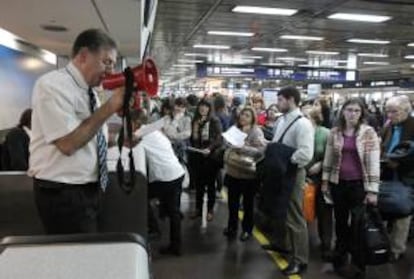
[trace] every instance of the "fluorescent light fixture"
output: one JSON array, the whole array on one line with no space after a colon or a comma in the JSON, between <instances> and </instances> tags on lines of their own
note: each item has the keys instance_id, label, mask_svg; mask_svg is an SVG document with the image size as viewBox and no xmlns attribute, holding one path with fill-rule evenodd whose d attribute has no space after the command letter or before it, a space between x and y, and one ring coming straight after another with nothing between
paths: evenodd
<instances>
[{"instance_id":1,"label":"fluorescent light fixture","mask_svg":"<svg viewBox=\"0 0 414 279\"><path fill-rule=\"evenodd\" d=\"M274 8L269 7L249 6L248 6L238 5L232 9L232 12L241 13L263 14L268 15L276 15L287 16L291 16L297 13L299 11L296 9Z\"/></svg>"},{"instance_id":2,"label":"fluorescent light fixture","mask_svg":"<svg viewBox=\"0 0 414 279\"><path fill-rule=\"evenodd\" d=\"M367 44L388 44L391 42L387 40L371 40L367 39L353 38L354 39L350 39L346 41L352 43Z\"/></svg>"},{"instance_id":3,"label":"fluorescent light fixture","mask_svg":"<svg viewBox=\"0 0 414 279\"><path fill-rule=\"evenodd\" d=\"M242 59L261 59L264 57L262 56L243 56L245 55L239 57Z\"/></svg>"},{"instance_id":4,"label":"fluorescent light fixture","mask_svg":"<svg viewBox=\"0 0 414 279\"><path fill-rule=\"evenodd\" d=\"M285 66L285 64L283 63L263 63L260 65L267 66Z\"/></svg>"},{"instance_id":5,"label":"fluorescent light fixture","mask_svg":"<svg viewBox=\"0 0 414 279\"><path fill-rule=\"evenodd\" d=\"M300 64L297 66L302 67L307 67L314 68L318 67L318 66L306 64Z\"/></svg>"},{"instance_id":6,"label":"fluorescent light fixture","mask_svg":"<svg viewBox=\"0 0 414 279\"><path fill-rule=\"evenodd\" d=\"M223 60L219 60L213 61L213 63L218 64L251 64L255 62L253 59L221 59Z\"/></svg>"},{"instance_id":7,"label":"fluorescent light fixture","mask_svg":"<svg viewBox=\"0 0 414 279\"><path fill-rule=\"evenodd\" d=\"M209 45L197 44L192 47L197 48L214 49L230 49L230 46L222 45Z\"/></svg>"},{"instance_id":8,"label":"fluorescent light fixture","mask_svg":"<svg viewBox=\"0 0 414 279\"><path fill-rule=\"evenodd\" d=\"M294 35L284 35L280 36L281 39L285 39L298 40L305 40L320 41L324 39L323 37L308 36Z\"/></svg>"},{"instance_id":9,"label":"fluorescent light fixture","mask_svg":"<svg viewBox=\"0 0 414 279\"><path fill-rule=\"evenodd\" d=\"M229 36L235 36L246 37L250 37L254 36L254 33L250 32L239 32L221 31L208 31L208 34L211 35Z\"/></svg>"},{"instance_id":10,"label":"fluorescent light fixture","mask_svg":"<svg viewBox=\"0 0 414 279\"><path fill-rule=\"evenodd\" d=\"M176 60L181 63L202 63L205 61L201 60L197 60L181 59Z\"/></svg>"},{"instance_id":11,"label":"fluorescent light fixture","mask_svg":"<svg viewBox=\"0 0 414 279\"><path fill-rule=\"evenodd\" d=\"M389 65L389 62L373 61L365 61L367 62L363 62L363 64L368 65Z\"/></svg>"},{"instance_id":12,"label":"fluorescent light fixture","mask_svg":"<svg viewBox=\"0 0 414 279\"><path fill-rule=\"evenodd\" d=\"M202 53L185 53L184 56L197 57L208 57L208 54Z\"/></svg>"},{"instance_id":13,"label":"fluorescent light fixture","mask_svg":"<svg viewBox=\"0 0 414 279\"><path fill-rule=\"evenodd\" d=\"M383 58L387 58L388 56L387 54L371 53L358 53L357 55L361 57L368 57Z\"/></svg>"},{"instance_id":14,"label":"fluorescent light fixture","mask_svg":"<svg viewBox=\"0 0 414 279\"><path fill-rule=\"evenodd\" d=\"M362 14L342 13L336 13L331 15L327 18L332 19L345 20L354 21L371 22L375 23L384 22L389 20L393 17L386 16L372 15Z\"/></svg>"},{"instance_id":15,"label":"fluorescent light fixture","mask_svg":"<svg viewBox=\"0 0 414 279\"><path fill-rule=\"evenodd\" d=\"M413 64L409 67L414 68L414 64Z\"/></svg>"},{"instance_id":16,"label":"fluorescent light fixture","mask_svg":"<svg viewBox=\"0 0 414 279\"><path fill-rule=\"evenodd\" d=\"M414 59L414 55L407 55L403 58L408 59Z\"/></svg>"},{"instance_id":17,"label":"fluorescent light fixture","mask_svg":"<svg viewBox=\"0 0 414 279\"><path fill-rule=\"evenodd\" d=\"M254 51L269 52L285 52L289 51L287 49L279 48L270 48L258 47L254 47L250 50Z\"/></svg>"},{"instance_id":18,"label":"fluorescent light fixture","mask_svg":"<svg viewBox=\"0 0 414 279\"><path fill-rule=\"evenodd\" d=\"M57 55L51 52L46 50L42 50L42 54L41 55L43 60L50 64L55 65L57 65Z\"/></svg>"},{"instance_id":19,"label":"fluorescent light fixture","mask_svg":"<svg viewBox=\"0 0 414 279\"><path fill-rule=\"evenodd\" d=\"M323 55L339 55L339 52L329 51L319 51L313 50L309 50L305 52L308 54Z\"/></svg>"},{"instance_id":20,"label":"fluorescent light fixture","mask_svg":"<svg viewBox=\"0 0 414 279\"><path fill-rule=\"evenodd\" d=\"M348 61L346 60L332 60L332 62L341 63L348 63Z\"/></svg>"},{"instance_id":21,"label":"fluorescent light fixture","mask_svg":"<svg viewBox=\"0 0 414 279\"><path fill-rule=\"evenodd\" d=\"M406 45L409 47L414 47L414 43L410 43Z\"/></svg>"},{"instance_id":22,"label":"fluorescent light fixture","mask_svg":"<svg viewBox=\"0 0 414 279\"><path fill-rule=\"evenodd\" d=\"M4 29L0 28L0 45L2 45L12 49L17 50L19 49L16 40L19 38L10 32Z\"/></svg>"},{"instance_id":23,"label":"fluorescent light fixture","mask_svg":"<svg viewBox=\"0 0 414 279\"><path fill-rule=\"evenodd\" d=\"M292 61L305 62L309 60L305 58L304 58L288 57L277 57L276 60L288 61Z\"/></svg>"}]
</instances>

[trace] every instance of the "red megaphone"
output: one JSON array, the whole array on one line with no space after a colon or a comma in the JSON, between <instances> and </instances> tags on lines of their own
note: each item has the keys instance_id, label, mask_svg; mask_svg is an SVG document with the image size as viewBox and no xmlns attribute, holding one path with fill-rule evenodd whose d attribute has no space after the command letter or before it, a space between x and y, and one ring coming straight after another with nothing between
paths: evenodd
<instances>
[{"instance_id":1,"label":"red megaphone","mask_svg":"<svg viewBox=\"0 0 414 279\"><path fill-rule=\"evenodd\" d=\"M147 57L142 64L135 67L132 70L134 76L134 80L138 90L145 91L151 96L155 96L158 91L158 71L156 66L153 60ZM119 73L117 74L112 74L108 75L103 79L102 84L104 89L111 90L123 86L125 83L125 78L123 73Z\"/></svg>"}]
</instances>

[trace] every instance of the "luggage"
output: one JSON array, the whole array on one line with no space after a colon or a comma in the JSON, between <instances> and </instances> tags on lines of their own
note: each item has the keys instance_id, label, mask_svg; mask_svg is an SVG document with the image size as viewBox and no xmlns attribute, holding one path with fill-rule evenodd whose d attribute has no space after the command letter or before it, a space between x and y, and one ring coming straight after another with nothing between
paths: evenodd
<instances>
[{"instance_id":1,"label":"luggage","mask_svg":"<svg viewBox=\"0 0 414 279\"><path fill-rule=\"evenodd\" d=\"M380 184L378 200L378 208L384 219L402 218L414 213L414 188L408 186L398 181L387 181Z\"/></svg>"},{"instance_id":2,"label":"luggage","mask_svg":"<svg viewBox=\"0 0 414 279\"><path fill-rule=\"evenodd\" d=\"M20 279L28 278L35 279L70 279L74 278L79 279L149 279L149 262L145 241L138 234L118 233L110 233L108 234L85 234L18 237L8 237L3 240L0 245L2 252L0 256L0 270L1 278Z\"/></svg>"}]
</instances>

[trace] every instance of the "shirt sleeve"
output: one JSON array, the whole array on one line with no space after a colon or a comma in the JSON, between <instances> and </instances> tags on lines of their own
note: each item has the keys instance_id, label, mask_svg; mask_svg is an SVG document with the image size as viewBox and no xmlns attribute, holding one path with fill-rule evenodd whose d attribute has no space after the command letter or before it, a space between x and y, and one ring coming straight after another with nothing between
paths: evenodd
<instances>
[{"instance_id":1,"label":"shirt sleeve","mask_svg":"<svg viewBox=\"0 0 414 279\"><path fill-rule=\"evenodd\" d=\"M80 123L76 120L75 113L74 97L70 96L69 92L65 92L63 88L53 84L49 84L44 81L40 81L36 86L34 92L38 97L34 104L34 108L39 119L40 127L47 143L51 143L56 140L72 132Z\"/></svg>"},{"instance_id":2,"label":"shirt sleeve","mask_svg":"<svg viewBox=\"0 0 414 279\"><path fill-rule=\"evenodd\" d=\"M133 153L134 159L135 169L137 172L141 172L143 175L147 177L147 169L146 154L145 149L142 142L138 144L133 148Z\"/></svg>"},{"instance_id":3,"label":"shirt sleeve","mask_svg":"<svg viewBox=\"0 0 414 279\"><path fill-rule=\"evenodd\" d=\"M314 129L312 125L309 120L303 118L299 120L301 125L298 125L296 128L297 133L296 136L297 150L293 154L291 158L291 162L298 165L298 167L305 167L312 159L314 151Z\"/></svg>"}]
</instances>

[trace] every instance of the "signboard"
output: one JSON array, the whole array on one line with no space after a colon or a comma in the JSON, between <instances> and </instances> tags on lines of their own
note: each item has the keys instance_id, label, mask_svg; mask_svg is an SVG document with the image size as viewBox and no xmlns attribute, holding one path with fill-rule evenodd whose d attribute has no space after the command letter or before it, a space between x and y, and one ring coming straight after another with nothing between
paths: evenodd
<instances>
[{"instance_id":1,"label":"signboard","mask_svg":"<svg viewBox=\"0 0 414 279\"><path fill-rule=\"evenodd\" d=\"M211 77L251 77L259 79L288 79L296 81L305 81L310 80L340 82L350 80L355 80L357 74L356 71L350 71L335 69L326 69L318 68L320 69L301 67L270 67L258 65L226 65L204 64L196 64L196 75L198 78Z\"/></svg>"}]
</instances>

